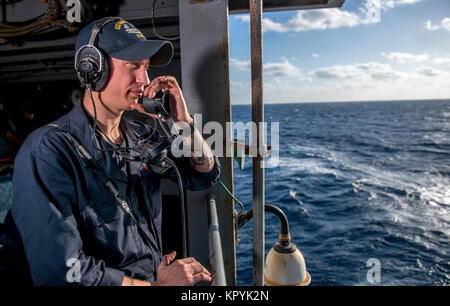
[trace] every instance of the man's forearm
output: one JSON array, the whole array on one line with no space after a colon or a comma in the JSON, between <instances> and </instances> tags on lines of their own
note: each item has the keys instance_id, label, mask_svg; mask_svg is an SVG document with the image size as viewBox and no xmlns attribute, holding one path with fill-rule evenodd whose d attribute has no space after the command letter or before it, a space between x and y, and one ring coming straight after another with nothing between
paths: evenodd
<instances>
[{"instance_id":1,"label":"man's forearm","mask_svg":"<svg viewBox=\"0 0 450 306\"><path fill-rule=\"evenodd\" d=\"M198 130L195 130L190 138L191 142L191 152L192 154L190 160L191 165L196 171L205 173L209 172L213 169L214 165L214 160L213 155L210 148L203 138Z\"/></svg>"}]
</instances>

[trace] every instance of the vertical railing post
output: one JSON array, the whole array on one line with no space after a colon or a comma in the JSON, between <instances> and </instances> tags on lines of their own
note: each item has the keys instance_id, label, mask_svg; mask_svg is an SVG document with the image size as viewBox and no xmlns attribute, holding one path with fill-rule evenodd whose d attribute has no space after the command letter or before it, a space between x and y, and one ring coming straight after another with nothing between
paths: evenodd
<instances>
[{"instance_id":1,"label":"vertical railing post","mask_svg":"<svg viewBox=\"0 0 450 306\"><path fill-rule=\"evenodd\" d=\"M227 135L231 135L232 129L228 123L232 122L231 115L229 67L229 47L228 10L229 0L206 1L202 0L179 0L179 14L181 77L181 85L188 110L197 120L199 131L208 123L220 123ZM205 242L208 238L208 234L203 225L207 222L205 212L205 198L210 190L186 191L189 238L188 244L189 255L195 258L204 265L208 265L208 247ZM217 209L221 230L227 235L222 235L222 247L227 283L232 286L236 284L236 248L234 218L234 204L232 199L217 185L212 188L216 195ZM233 159L217 149L216 154L219 158L222 169L221 181L233 192ZM169 4L174 1L164 1ZM205 138L211 137L206 133Z\"/></svg>"},{"instance_id":2,"label":"vertical railing post","mask_svg":"<svg viewBox=\"0 0 450 306\"><path fill-rule=\"evenodd\" d=\"M253 209L253 286L264 286L264 280L263 275L264 267L264 248L265 244L264 233L264 207L265 195L264 184L265 180L264 175L264 158L261 154L261 149L264 145L264 132L262 122L264 122L263 91L263 72L262 49L262 0L249 0L250 12L251 50L251 66L252 88L252 120L256 125L252 131L252 145L256 150L256 156L253 157L253 202L252 200Z\"/></svg>"}]
</instances>

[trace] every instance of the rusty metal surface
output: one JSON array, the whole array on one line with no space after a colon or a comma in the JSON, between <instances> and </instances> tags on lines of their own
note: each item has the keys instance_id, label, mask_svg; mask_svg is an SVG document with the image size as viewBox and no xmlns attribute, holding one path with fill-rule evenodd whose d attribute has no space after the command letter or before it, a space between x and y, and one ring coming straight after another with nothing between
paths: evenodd
<instances>
[{"instance_id":1,"label":"rusty metal surface","mask_svg":"<svg viewBox=\"0 0 450 306\"><path fill-rule=\"evenodd\" d=\"M225 131L227 122L231 122L231 112L229 88L229 55L228 22L228 0L217 0L213 1L180 1L179 5L180 19L182 88L190 114L202 114L202 123L197 122L199 127L211 121L219 122ZM192 192L187 193L188 207L190 256L195 256L203 265L208 266L208 237L207 212L204 204L208 191ZM227 285L236 285L235 233L233 216L234 206L232 199L217 185L212 191L216 194L217 212L221 229L221 238ZM229 189L233 192L233 166L231 157L219 157L223 171L221 179Z\"/></svg>"},{"instance_id":2,"label":"rusty metal surface","mask_svg":"<svg viewBox=\"0 0 450 306\"><path fill-rule=\"evenodd\" d=\"M336 7L340 7L344 4L345 0L263 0L263 12L274 11L297 10L310 9L331 8ZM234 14L249 13L249 0L231 0L230 3L230 14Z\"/></svg>"},{"instance_id":3,"label":"rusty metal surface","mask_svg":"<svg viewBox=\"0 0 450 306\"><path fill-rule=\"evenodd\" d=\"M256 123L252 135L252 146L258 147L257 156L253 158L253 199L252 203L254 217L253 224L253 286L264 286L264 258L265 254L264 249L265 242L264 231L264 203L265 199L264 180L264 157L261 156L259 146L265 144L261 143L264 138L264 130L260 128L259 122L264 122L263 89L263 70L262 47L262 0L249 0L250 9L251 55L252 100L252 121Z\"/></svg>"}]
</instances>

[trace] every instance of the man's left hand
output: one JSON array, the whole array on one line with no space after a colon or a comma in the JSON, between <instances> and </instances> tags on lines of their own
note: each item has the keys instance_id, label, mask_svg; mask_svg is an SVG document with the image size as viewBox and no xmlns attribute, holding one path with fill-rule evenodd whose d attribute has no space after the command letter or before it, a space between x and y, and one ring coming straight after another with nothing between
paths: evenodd
<instances>
[{"instance_id":1,"label":"man's left hand","mask_svg":"<svg viewBox=\"0 0 450 306\"><path fill-rule=\"evenodd\" d=\"M193 120L189 114L183 94L179 85L175 77L171 76L160 76L152 80L149 86L145 88L143 95L153 99L158 91L159 92L162 88L166 90L170 97L170 108L171 116L174 122L182 121L190 124Z\"/></svg>"}]
</instances>

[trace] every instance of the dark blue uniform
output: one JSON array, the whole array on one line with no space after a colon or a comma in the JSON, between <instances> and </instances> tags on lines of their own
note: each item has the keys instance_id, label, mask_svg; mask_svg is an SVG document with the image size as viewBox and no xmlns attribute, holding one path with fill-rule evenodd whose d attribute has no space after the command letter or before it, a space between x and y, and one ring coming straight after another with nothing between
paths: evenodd
<instances>
[{"instance_id":1,"label":"dark blue uniform","mask_svg":"<svg viewBox=\"0 0 450 306\"><path fill-rule=\"evenodd\" d=\"M53 127L45 126L35 131L27 138L15 160L15 170L13 178L13 197L12 214L16 225L21 235L33 282L37 285L79 284L84 285L121 285L124 275L148 281L154 281L160 260L154 247L148 245L129 215L119 208L113 197L90 166L61 131ZM77 105L70 113L53 122L72 134L91 154L126 200L133 213L152 240L152 244L161 250L161 200L160 185L161 175L153 172L142 172L140 163L123 161L112 151L103 152L94 148L89 116L82 105ZM220 165L216 157L214 169L208 173L199 173L190 166L187 157L176 161L182 176L184 187L191 190L198 190L211 187L220 176ZM175 180L175 174L172 168L162 175ZM100 146L105 149L112 148L109 144L99 137ZM127 146L133 146L131 139L123 133ZM77 282L74 270L80 268L80 282ZM138 133L138 127L127 121L130 128ZM156 132L150 139L159 140Z\"/></svg>"}]
</instances>

